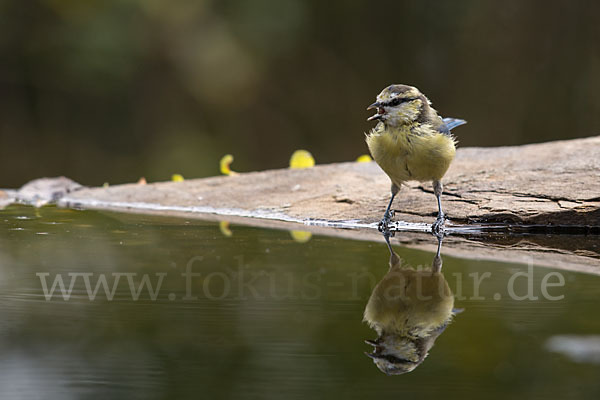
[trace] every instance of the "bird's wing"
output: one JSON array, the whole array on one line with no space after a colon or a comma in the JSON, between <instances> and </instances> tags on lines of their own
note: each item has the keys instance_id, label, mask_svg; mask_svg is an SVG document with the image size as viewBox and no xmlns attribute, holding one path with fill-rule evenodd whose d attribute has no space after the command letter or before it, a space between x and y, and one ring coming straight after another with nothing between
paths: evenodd
<instances>
[{"instance_id":1,"label":"bird's wing","mask_svg":"<svg viewBox=\"0 0 600 400\"><path fill-rule=\"evenodd\" d=\"M459 126L467 123L465 120L453 118L443 118L443 125L442 125L437 129L441 132L445 134L450 134L450 131L455 128Z\"/></svg>"}]
</instances>

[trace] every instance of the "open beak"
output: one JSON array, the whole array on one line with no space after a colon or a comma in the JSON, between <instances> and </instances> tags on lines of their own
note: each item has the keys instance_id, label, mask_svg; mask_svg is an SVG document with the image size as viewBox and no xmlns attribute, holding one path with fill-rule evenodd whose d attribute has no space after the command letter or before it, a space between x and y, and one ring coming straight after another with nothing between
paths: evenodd
<instances>
[{"instance_id":1,"label":"open beak","mask_svg":"<svg viewBox=\"0 0 600 400\"><path fill-rule=\"evenodd\" d=\"M381 119L384 114L385 114L385 110L381 105L381 103L377 102L375 102L368 107L367 110L376 109L377 109L377 113L374 115L368 118L367 121L373 121L371 120Z\"/></svg>"},{"instance_id":2,"label":"open beak","mask_svg":"<svg viewBox=\"0 0 600 400\"><path fill-rule=\"evenodd\" d=\"M385 358L377 354L373 353L364 352L364 354L370 358L375 359L373 360L377 360L382 358Z\"/></svg>"}]
</instances>

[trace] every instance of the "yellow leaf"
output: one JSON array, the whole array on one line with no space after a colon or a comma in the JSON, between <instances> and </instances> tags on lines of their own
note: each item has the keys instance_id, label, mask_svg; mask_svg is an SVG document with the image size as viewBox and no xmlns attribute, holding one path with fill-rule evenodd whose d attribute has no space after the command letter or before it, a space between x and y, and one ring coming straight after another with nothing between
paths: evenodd
<instances>
[{"instance_id":1,"label":"yellow leaf","mask_svg":"<svg viewBox=\"0 0 600 400\"><path fill-rule=\"evenodd\" d=\"M315 161L312 155L308 151L304 150L296 150L292 155L290 161L290 168L295 169L309 168L315 166Z\"/></svg>"},{"instance_id":2,"label":"yellow leaf","mask_svg":"<svg viewBox=\"0 0 600 400\"><path fill-rule=\"evenodd\" d=\"M230 154L226 154L228 155L223 156L221 160L220 161L220 170L222 174L227 175L234 175L237 173L233 171L230 168L231 163L234 161L234 157Z\"/></svg>"},{"instance_id":3,"label":"yellow leaf","mask_svg":"<svg viewBox=\"0 0 600 400\"><path fill-rule=\"evenodd\" d=\"M370 155L365 154L360 156L356 159L356 162L363 163L370 162L372 161L372 157L371 159Z\"/></svg>"},{"instance_id":4,"label":"yellow leaf","mask_svg":"<svg viewBox=\"0 0 600 400\"><path fill-rule=\"evenodd\" d=\"M220 230L223 235L227 237L231 237L232 236L232 232L229 228L229 222L227 221L220 221L219 226Z\"/></svg>"},{"instance_id":5,"label":"yellow leaf","mask_svg":"<svg viewBox=\"0 0 600 400\"><path fill-rule=\"evenodd\" d=\"M176 182L180 182L184 181L184 177L180 174L173 174L171 178L172 181Z\"/></svg>"},{"instance_id":6,"label":"yellow leaf","mask_svg":"<svg viewBox=\"0 0 600 400\"><path fill-rule=\"evenodd\" d=\"M305 243L309 241L311 239L312 235L310 232L304 231L293 230L289 232L291 236L294 241L300 243Z\"/></svg>"}]
</instances>

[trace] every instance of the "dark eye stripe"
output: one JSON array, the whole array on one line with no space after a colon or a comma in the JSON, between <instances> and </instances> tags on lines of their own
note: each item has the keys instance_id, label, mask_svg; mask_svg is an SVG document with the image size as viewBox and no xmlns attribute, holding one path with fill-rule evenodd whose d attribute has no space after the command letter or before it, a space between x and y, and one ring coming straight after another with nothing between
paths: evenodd
<instances>
[{"instance_id":1,"label":"dark eye stripe","mask_svg":"<svg viewBox=\"0 0 600 400\"><path fill-rule=\"evenodd\" d=\"M399 98L397 97L393 99L382 104L385 106L396 106L400 104L401 103L403 103L413 101L418 99L416 98Z\"/></svg>"}]
</instances>

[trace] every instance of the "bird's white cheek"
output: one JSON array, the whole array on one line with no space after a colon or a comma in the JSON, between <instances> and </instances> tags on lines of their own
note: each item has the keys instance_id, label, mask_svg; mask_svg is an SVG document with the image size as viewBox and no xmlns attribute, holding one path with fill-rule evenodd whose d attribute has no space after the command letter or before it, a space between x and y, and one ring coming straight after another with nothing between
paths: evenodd
<instances>
[{"instance_id":1,"label":"bird's white cheek","mask_svg":"<svg viewBox=\"0 0 600 400\"><path fill-rule=\"evenodd\" d=\"M398 122L407 123L415 121L419 116L420 110L414 107L407 106L400 109L395 113L395 117L397 121Z\"/></svg>"},{"instance_id":2,"label":"bird's white cheek","mask_svg":"<svg viewBox=\"0 0 600 400\"><path fill-rule=\"evenodd\" d=\"M395 125L403 123L410 122L411 120L408 116L396 110L396 111L392 112L388 112L385 116L386 120L389 124Z\"/></svg>"}]
</instances>

